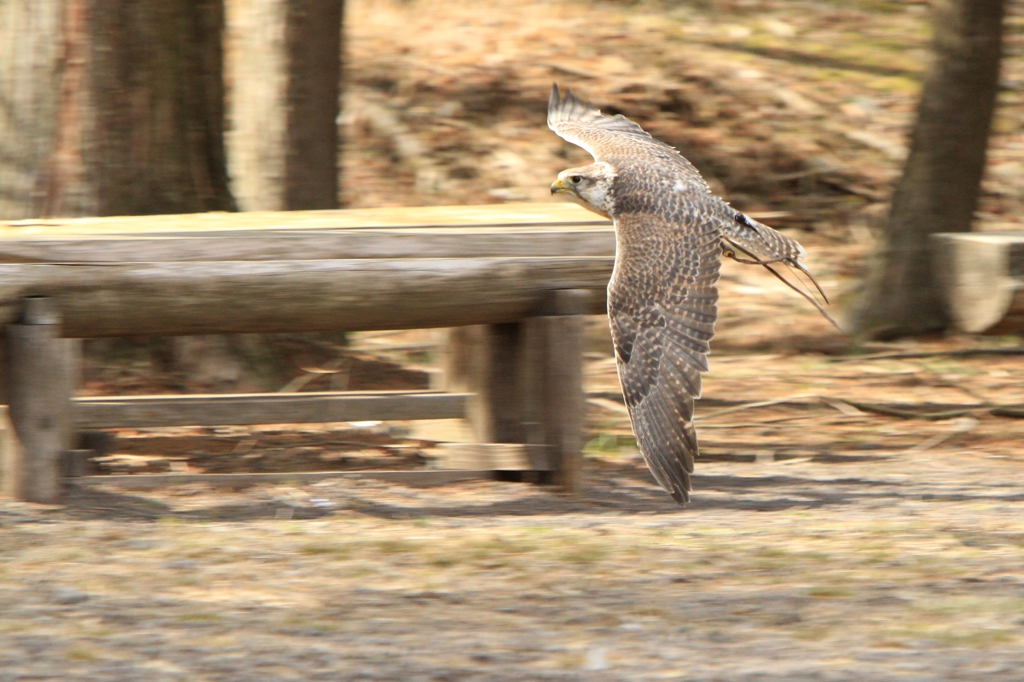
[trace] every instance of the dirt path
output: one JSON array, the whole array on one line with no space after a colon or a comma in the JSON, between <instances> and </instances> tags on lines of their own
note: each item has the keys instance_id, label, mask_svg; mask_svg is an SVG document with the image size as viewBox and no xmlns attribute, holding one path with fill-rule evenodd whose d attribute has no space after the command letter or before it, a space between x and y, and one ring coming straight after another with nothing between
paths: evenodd
<instances>
[{"instance_id":1,"label":"dirt path","mask_svg":"<svg viewBox=\"0 0 1024 682\"><path fill-rule=\"evenodd\" d=\"M595 355L588 364L590 446L587 494L577 501L529 484L479 481L437 488L411 488L379 482L334 480L306 486L267 486L232 492L193 485L144 494L97 488L71 493L66 506L49 509L0 500L0 680L153 680L1018 680L1024 661L1024 463L1020 448L1024 421L993 416L984 405L1022 403L1016 355L955 355L964 344L956 339L889 347L911 357L733 354L716 357L699 423L703 449L692 506L680 510L655 486L633 447L608 362ZM876 401L922 405L938 419L901 418L869 411ZM1017 353L1004 339L988 345Z\"/></svg>"},{"instance_id":2,"label":"dirt path","mask_svg":"<svg viewBox=\"0 0 1024 682\"><path fill-rule=\"evenodd\" d=\"M637 463L594 460L587 497L575 502L534 486L483 481L444 488L413 489L373 482L327 482L299 489L279 487L228 493L192 486L141 496L109 491L77 492L64 509L47 510L0 502L0 680L182 680L1018 680L1024 661L1024 492L1020 462L946 449L836 464L807 461L701 463L693 506L677 510Z\"/></svg>"}]
</instances>

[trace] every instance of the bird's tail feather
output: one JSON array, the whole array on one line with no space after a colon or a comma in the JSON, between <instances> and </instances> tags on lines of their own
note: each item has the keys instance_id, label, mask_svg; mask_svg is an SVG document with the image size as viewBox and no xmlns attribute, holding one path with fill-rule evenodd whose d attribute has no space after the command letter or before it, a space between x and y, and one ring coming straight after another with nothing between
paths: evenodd
<instances>
[{"instance_id":1,"label":"bird's tail feather","mask_svg":"<svg viewBox=\"0 0 1024 682\"><path fill-rule=\"evenodd\" d=\"M839 325L827 312L815 296L815 292L820 295L825 304L829 303L827 296L821 286L802 262L805 252L798 242L756 221L741 213L736 213L735 222L723 231L723 251L739 263L762 265L781 281L806 299L831 323L839 330ZM790 281L771 265L780 263L788 267L799 284ZM804 280L801 274L809 280L810 284Z\"/></svg>"}]
</instances>

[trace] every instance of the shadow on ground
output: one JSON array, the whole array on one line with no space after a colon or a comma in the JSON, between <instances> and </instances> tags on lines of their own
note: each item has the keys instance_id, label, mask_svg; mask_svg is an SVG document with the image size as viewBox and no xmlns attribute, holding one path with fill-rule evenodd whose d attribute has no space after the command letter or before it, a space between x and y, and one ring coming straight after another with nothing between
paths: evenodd
<instances>
[{"instance_id":1,"label":"shadow on ground","mask_svg":"<svg viewBox=\"0 0 1024 682\"><path fill-rule=\"evenodd\" d=\"M555 487L523 483L481 481L433 487L409 487L379 482L362 485L339 479L297 491L289 487L259 486L233 491L199 485L143 493L127 492L111 488L69 488L62 514L81 519L152 521L163 518L197 521L245 521L263 519L314 519L335 513L353 513L371 517L392 519L579 514L640 514L673 515L718 510L770 512L863 505L877 507L911 500L1003 503L1024 501L1024 493L995 485L952 492L929 485L926 479L909 483L878 477L778 474L756 465L744 466L739 474L695 474L693 500L684 508L677 507L640 466L602 462L590 468L586 493L580 499L559 493Z\"/></svg>"}]
</instances>

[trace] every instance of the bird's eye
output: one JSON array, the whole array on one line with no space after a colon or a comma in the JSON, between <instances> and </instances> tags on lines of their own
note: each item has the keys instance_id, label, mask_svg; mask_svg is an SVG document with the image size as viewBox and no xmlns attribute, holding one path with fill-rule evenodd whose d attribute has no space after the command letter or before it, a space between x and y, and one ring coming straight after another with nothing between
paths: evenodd
<instances>
[{"instance_id":1,"label":"bird's eye","mask_svg":"<svg viewBox=\"0 0 1024 682\"><path fill-rule=\"evenodd\" d=\"M582 177L579 175L574 175L569 177L570 182L573 184L578 184L582 181Z\"/></svg>"}]
</instances>

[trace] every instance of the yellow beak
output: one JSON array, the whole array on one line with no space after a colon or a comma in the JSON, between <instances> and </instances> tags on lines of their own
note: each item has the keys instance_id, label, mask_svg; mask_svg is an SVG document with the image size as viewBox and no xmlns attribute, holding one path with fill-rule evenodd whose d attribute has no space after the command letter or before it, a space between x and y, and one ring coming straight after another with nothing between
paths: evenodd
<instances>
[{"instance_id":1,"label":"yellow beak","mask_svg":"<svg viewBox=\"0 0 1024 682\"><path fill-rule=\"evenodd\" d=\"M568 191L568 188L563 179L558 178L551 185L550 187L552 195Z\"/></svg>"}]
</instances>

